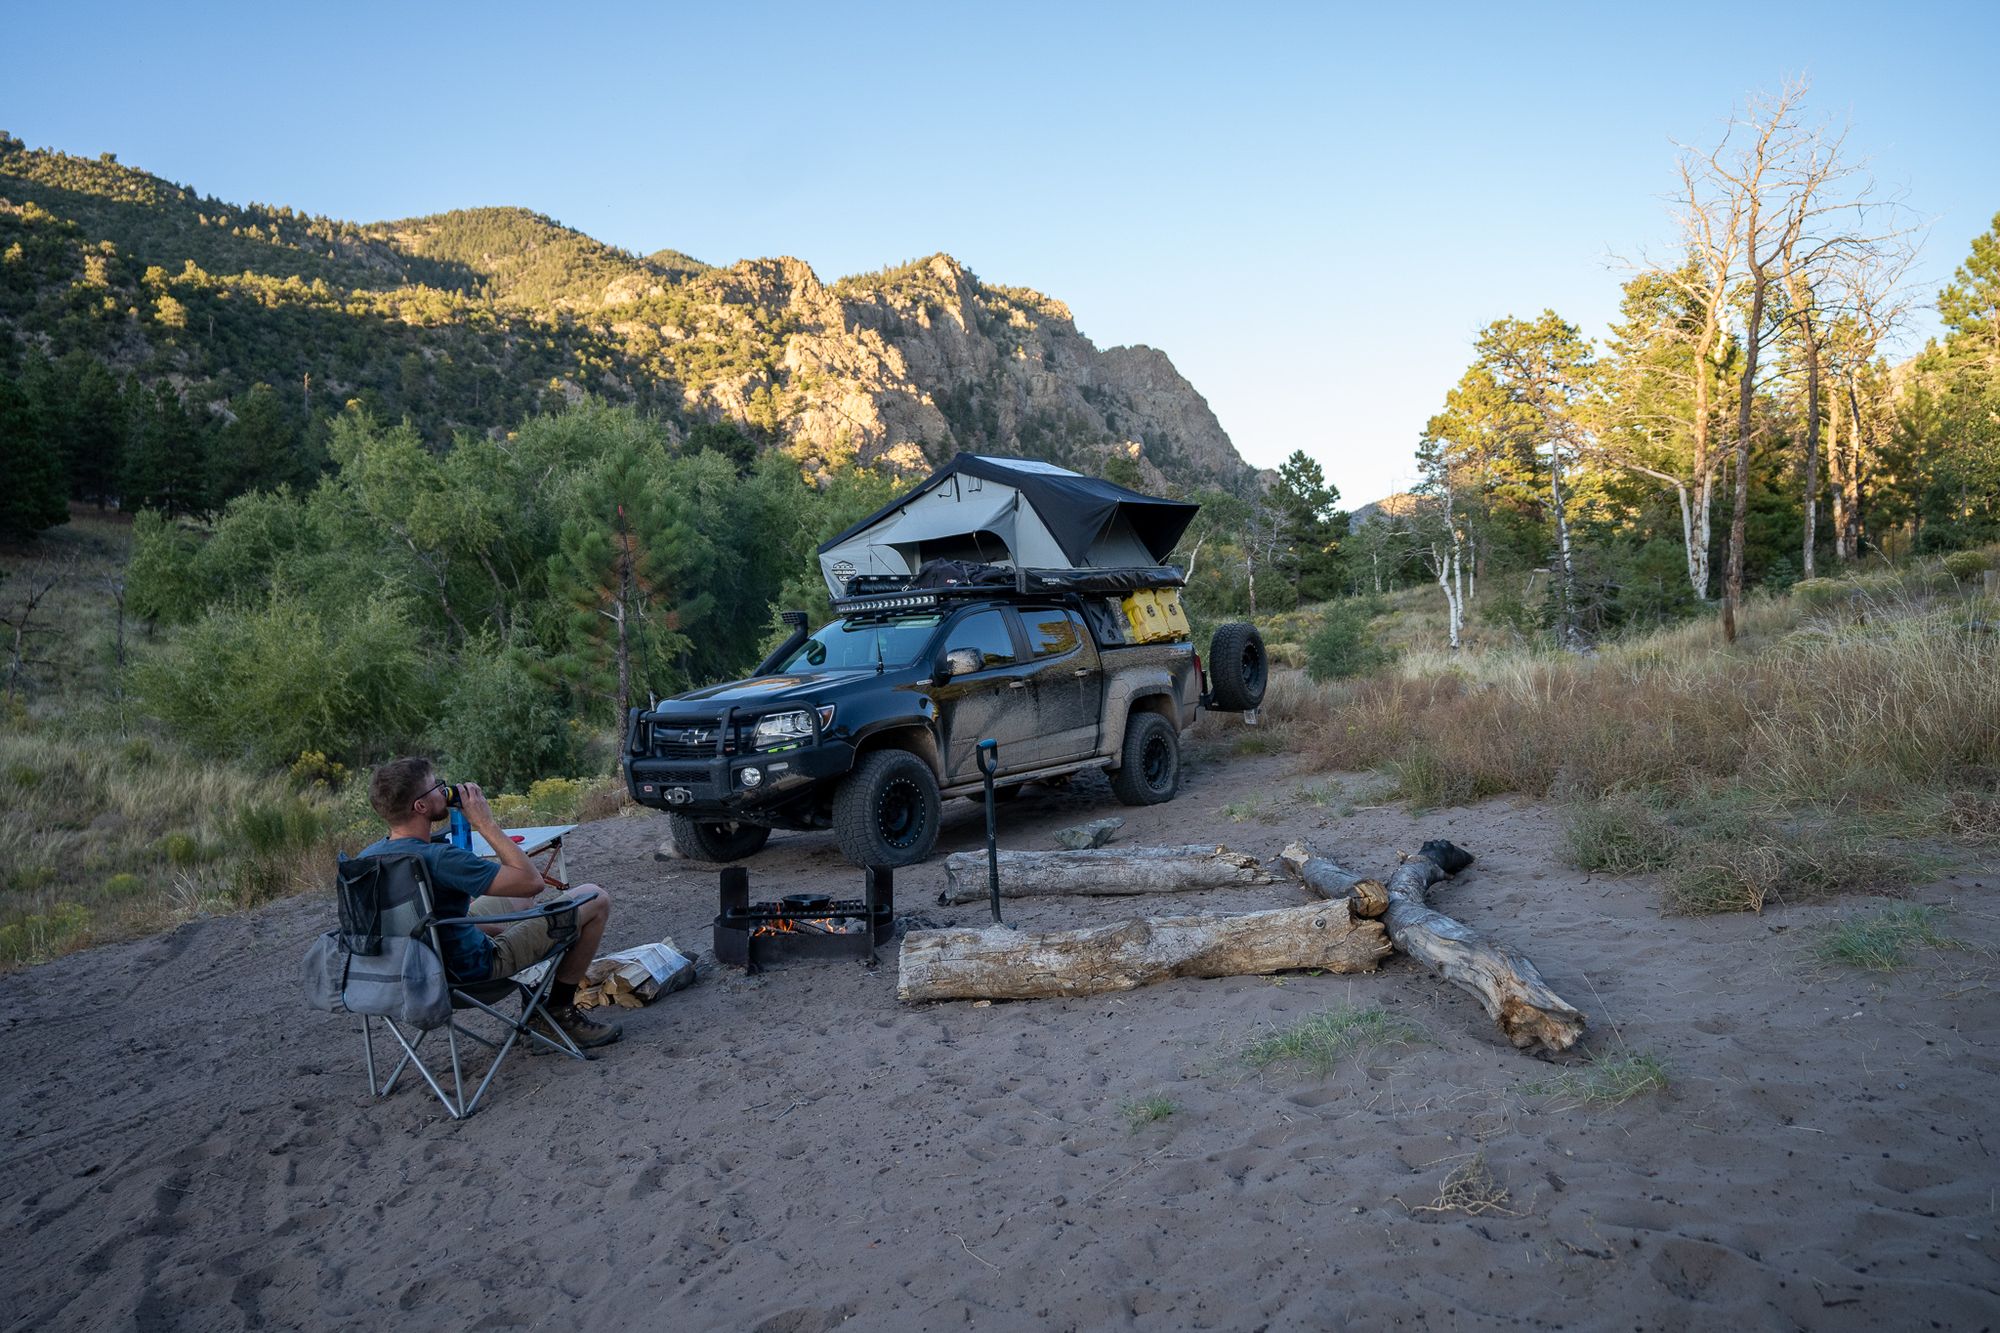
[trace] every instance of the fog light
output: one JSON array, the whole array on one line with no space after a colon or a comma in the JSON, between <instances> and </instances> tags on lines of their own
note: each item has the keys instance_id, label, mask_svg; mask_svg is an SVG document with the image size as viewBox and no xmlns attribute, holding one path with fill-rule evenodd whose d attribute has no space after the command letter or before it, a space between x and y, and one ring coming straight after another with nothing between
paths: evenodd
<instances>
[{"instance_id":1,"label":"fog light","mask_svg":"<svg viewBox=\"0 0 2000 1333\"><path fill-rule=\"evenodd\" d=\"M760 785L763 776L761 770L755 767L749 767L741 771L740 778L743 786L747 788L754 788Z\"/></svg>"}]
</instances>

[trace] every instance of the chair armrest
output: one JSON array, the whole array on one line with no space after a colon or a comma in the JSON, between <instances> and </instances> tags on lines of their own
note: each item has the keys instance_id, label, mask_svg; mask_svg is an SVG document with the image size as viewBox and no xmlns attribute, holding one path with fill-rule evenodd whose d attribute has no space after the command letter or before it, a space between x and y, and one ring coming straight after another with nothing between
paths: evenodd
<instances>
[{"instance_id":1,"label":"chair armrest","mask_svg":"<svg viewBox=\"0 0 2000 1333\"><path fill-rule=\"evenodd\" d=\"M594 889L575 896L561 898L519 912L438 919L432 923L436 925L457 924L485 925L510 923L560 915L571 912L584 903L599 896Z\"/></svg>"}]
</instances>

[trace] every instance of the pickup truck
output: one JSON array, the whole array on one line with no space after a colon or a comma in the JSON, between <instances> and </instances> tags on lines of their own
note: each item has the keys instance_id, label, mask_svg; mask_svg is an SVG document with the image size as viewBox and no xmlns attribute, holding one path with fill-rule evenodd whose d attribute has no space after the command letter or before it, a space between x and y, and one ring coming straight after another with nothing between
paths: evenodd
<instances>
[{"instance_id":1,"label":"pickup truck","mask_svg":"<svg viewBox=\"0 0 2000 1333\"><path fill-rule=\"evenodd\" d=\"M683 694L630 713L621 763L634 801L668 811L675 848L689 860L738 861L763 848L773 829L832 829L843 854L857 865L900 866L924 860L938 837L942 799L984 794L977 747L983 739L997 742L996 800L1016 795L1029 782L1061 781L1082 770L1107 769L1115 796L1133 806L1169 801L1179 790L1181 736L1203 708L1249 711L1261 702L1267 671L1264 648L1253 626L1232 623L1218 629L1211 644L1212 687L1188 636L1134 643L1123 628L1118 599L1089 590L1087 581L1057 578L1055 586L906 588L838 600L836 620L808 636L802 613L786 613L794 634L748 678Z\"/></svg>"}]
</instances>

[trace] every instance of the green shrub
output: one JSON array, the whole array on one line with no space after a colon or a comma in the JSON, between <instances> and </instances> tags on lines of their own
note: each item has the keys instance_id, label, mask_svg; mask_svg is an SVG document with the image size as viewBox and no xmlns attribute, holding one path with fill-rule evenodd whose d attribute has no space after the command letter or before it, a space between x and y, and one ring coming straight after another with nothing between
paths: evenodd
<instances>
[{"instance_id":1,"label":"green shrub","mask_svg":"<svg viewBox=\"0 0 2000 1333\"><path fill-rule=\"evenodd\" d=\"M308 750L300 754L290 767L289 774L294 781L305 787L316 787L335 791L344 785L350 773L345 765L331 760L320 750Z\"/></svg>"},{"instance_id":2,"label":"green shrub","mask_svg":"<svg viewBox=\"0 0 2000 1333\"><path fill-rule=\"evenodd\" d=\"M556 822L568 822L575 819L579 803L588 784L582 779L557 778L545 778L532 783L526 795L532 808Z\"/></svg>"},{"instance_id":3,"label":"green shrub","mask_svg":"<svg viewBox=\"0 0 2000 1333\"><path fill-rule=\"evenodd\" d=\"M240 755L277 769L309 750L352 755L386 752L416 736L434 707L433 677L416 633L395 603L377 602L358 608L315 609L280 593L261 607L216 606L179 633L134 672L137 691L146 707L198 750L217 755Z\"/></svg>"},{"instance_id":4,"label":"green shrub","mask_svg":"<svg viewBox=\"0 0 2000 1333\"><path fill-rule=\"evenodd\" d=\"M194 834L183 831L175 831L165 835L160 839L159 848L170 864L177 866L188 866L206 858L206 851L199 840Z\"/></svg>"},{"instance_id":5,"label":"green shrub","mask_svg":"<svg viewBox=\"0 0 2000 1333\"><path fill-rule=\"evenodd\" d=\"M276 856L298 851L313 846L325 833L324 820L318 811L298 798L292 797L277 801L252 803L240 810L237 817L237 832L245 851L254 856Z\"/></svg>"},{"instance_id":6,"label":"green shrub","mask_svg":"<svg viewBox=\"0 0 2000 1333\"><path fill-rule=\"evenodd\" d=\"M1365 607L1335 604L1327 612L1321 624L1306 642L1306 672L1313 681L1326 681L1373 673L1392 662L1393 656L1370 633L1369 617Z\"/></svg>"},{"instance_id":7,"label":"green shrub","mask_svg":"<svg viewBox=\"0 0 2000 1333\"><path fill-rule=\"evenodd\" d=\"M113 898L133 897L142 892L145 887L145 881L138 875L128 872L113 875L106 879L102 886L102 891L105 896Z\"/></svg>"},{"instance_id":8,"label":"green shrub","mask_svg":"<svg viewBox=\"0 0 2000 1333\"><path fill-rule=\"evenodd\" d=\"M1944 570L1960 583L1977 580L1992 564L1984 552L1976 550L1962 550L1946 556L1942 563Z\"/></svg>"},{"instance_id":9,"label":"green shrub","mask_svg":"<svg viewBox=\"0 0 2000 1333\"><path fill-rule=\"evenodd\" d=\"M85 908L73 903L61 903L45 914L28 915L0 927L0 963L15 964L37 961L52 957L81 942L90 928L91 915Z\"/></svg>"},{"instance_id":10,"label":"green shrub","mask_svg":"<svg viewBox=\"0 0 2000 1333\"><path fill-rule=\"evenodd\" d=\"M576 739L563 714L536 673L536 660L525 652L505 650L490 639L465 651L431 735L444 767L454 778L472 781L491 791L524 791L542 777L572 774L578 761Z\"/></svg>"}]
</instances>

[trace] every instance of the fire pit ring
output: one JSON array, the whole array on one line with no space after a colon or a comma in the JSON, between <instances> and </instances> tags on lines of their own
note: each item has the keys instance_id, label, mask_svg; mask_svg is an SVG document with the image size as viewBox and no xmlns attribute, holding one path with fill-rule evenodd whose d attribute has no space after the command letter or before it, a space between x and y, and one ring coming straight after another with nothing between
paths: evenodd
<instances>
[{"instance_id":1,"label":"fire pit ring","mask_svg":"<svg viewBox=\"0 0 2000 1333\"><path fill-rule=\"evenodd\" d=\"M717 961L751 971L790 963L849 959L874 967L876 947L888 941L894 930L893 871L887 867L869 867L864 873L864 895L860 899L842 900L825 893L793 893L775 902L750 902L748 869L734 865L721 870L719 887L720 909L713 926L713 946Z\"/></svg>"}]
</instances>

